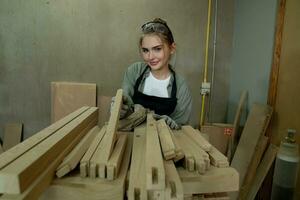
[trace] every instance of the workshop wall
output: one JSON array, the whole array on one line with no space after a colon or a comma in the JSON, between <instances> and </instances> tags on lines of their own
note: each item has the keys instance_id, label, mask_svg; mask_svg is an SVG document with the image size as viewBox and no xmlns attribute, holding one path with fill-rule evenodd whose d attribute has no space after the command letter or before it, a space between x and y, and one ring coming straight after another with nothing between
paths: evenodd
<instances>
[{"instance_id":1,"label":"workshop wall","mask_svg":"<svg viewBox=\"0 0 300 200\"><path fill-rule=\"evenodd\" d=\"M124 0L125 1L109 0L102 1L96 0L37 0L17 1L4 0L0 2L0 136L2 136L4 124L8 122L24 122L25 139L50 124L50 81L68 81L96 83L98 95L112 96L121 85L123 74L128 65L140 59L138 49L138 42L140 27L143 23L156 17L164 18L173 30L178 49L173 61L177 72L182 74L187 80L193 95L194 105L191 121L191 125L198 125L200 113L200 87L202 78L207 12L207 0L192 0L188 1L174 0L158 1L160 0L146 1ZM222 73L222 77L217 75L216 82L224 83L225 87L214 94L212 104L216 107L213 111L216 118L224 119L228 93L227 82L229 55L231 51L231 39L233 0L220 4L218 17L220 19L219 30L220 46L217 47L219 68L217 73Z\"/></svg>"}]
</instances>

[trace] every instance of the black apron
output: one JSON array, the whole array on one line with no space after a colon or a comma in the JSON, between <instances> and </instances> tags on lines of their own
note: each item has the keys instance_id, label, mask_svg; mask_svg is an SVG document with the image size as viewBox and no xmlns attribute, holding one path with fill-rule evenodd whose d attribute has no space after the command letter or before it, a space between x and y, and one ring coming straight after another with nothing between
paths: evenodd
<instances>
[{"instance_id":1,"label":"black apron","mask_svg":"<svg viewBox=\"0 0 300 200\"><path fill-rule=\"evenodd\" d=\"M133 100L134 104L139 104L146 108L147 108L155 112L155 114L164 115L169 115L174 111L177 104L177 97L176 99L177 89L175 73L170 67L170 69L174 77L174 79L171 92L171 97L169 98L152 96L144 94L138 90L141 81L146 71L149 67L148 65L143 72L136 81L135 85L134 86L134 91Z\"/></svg>"}]
</instances>

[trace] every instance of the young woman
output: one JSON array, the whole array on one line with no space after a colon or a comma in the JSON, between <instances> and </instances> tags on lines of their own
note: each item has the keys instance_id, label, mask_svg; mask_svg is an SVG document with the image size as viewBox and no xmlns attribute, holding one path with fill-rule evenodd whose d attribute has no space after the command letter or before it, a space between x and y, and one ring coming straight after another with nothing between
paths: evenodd
<instances>
[{"instance_id":1,"label":"young woman","mask_svg":"<svg viewBox=\"0 0 300 200\"><path fill-rule=\"evenodd\" d=\"M188 122L190 116L192 105L192 100L190 92L185 81L181 76L177 74L169 63L171 56L175 53L176 47L172 33L166 22L158 18L146 23L141 27L142 33L139 43L142 59L143 57L144 62L138 62L131 65L126 71L122 85L125 105L121 113L121 117L124 117L126 114L134 104L139 104L155 112L154 118L159 119L165 119L166 123L173 129L177 129Z\"/></svg>"}]
</instances>

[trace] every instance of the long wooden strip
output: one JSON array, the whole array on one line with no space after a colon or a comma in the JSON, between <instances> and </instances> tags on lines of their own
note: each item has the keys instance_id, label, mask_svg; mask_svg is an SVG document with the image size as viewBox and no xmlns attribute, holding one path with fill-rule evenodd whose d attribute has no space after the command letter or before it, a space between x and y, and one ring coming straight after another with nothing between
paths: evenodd
<instances>
[{"instance_id":1,"label":"long wooden strip","mask_svg":"<svg viewBox=\"0 0 300 200\"><path fill-rule=\"evenodd\" d=\"M22 135L23 125L22 123L10 123L5 125L4 137L3 144L3 149L6 151L11 148L20 143L22 138L21 139Z\"/></svg>"},{"instance_id":2,"label":"long wooden strip","mask_svg":"<svg viewBox=\"0 0 300 200\"><path fill-rule=\"evenodd\" d=\"M84 177L89 176L90 166L90 161L94 154L97 148L104 136L106 131L106 125L104 125L98 133L90 146L87 151L84 155L80 162L80 171L81 177Z\"/></svg>"},{"instance_id":3,"label":"long wooden strip","mask_svg":"<svg viewBox=\"0 0 300 200\"><path fill-rule=\"evenodd\" d=\"M165 124L165 120L162 119L162 120L157 121L157 128L159 137L162 150L165 160L169 160L175 158L176 156L175 150L175 146L172 139L170 131L166 123Z\"/></svg>"},{"instance_id":4,"label":"long wooden strip","mask_svg":"<svg viewBox=\"0 0 300 200\"><path fill-rule=\"evenodd\" d=\"M95 137L96 135L100 130L101 129L97 126L96 126L91 129L71 152L67 155L63 161L58 167L56 171L56 175L59 177L61 177L65 175L75 168L80 161L80 160L88 148L91 142Z\"/></svg>"},{"instance_id":5,"label":"long wooden strip","mask_svg":"<svg viewBox=\"0 0 300 200\"><path fill-rule=\"evenodd\" d=\"M122 134L118 134L118 140L111 156L107 164L107 178L108 180L112 180L116 179L120 168L120 166L125 149L127 142L127 138L128 134L124 133L120 133Z\"/></svg>"},{"instance_id":6,"label":"long wooden strip","mask_svg":"<svg viewBox=\"0 0 300 200\"><path fill-rule=\"evenodd\" d=\"M42 142L27 152L21 157L20 157L0 171L0 192L3 193L14 194L18 194L26 190L29 186L34 180L59 154L63 149L67 147L70 142L93 120L97 119L98 112L98 108L93 107L88 110L61 129L53 135Z\"/></svg>"},{"instance_id":7,"label":"long wooden strip","mask_svg":"<svg viewBox=\"0 0 300 200\"><path fill-rule=\"evenodd\" d=\"M209 154L212 165L216 166L217 167L227 167L229 166L229 162L226 156L224 155L220 152L214 147L212 147L210 151L207 153Z\"/></svg>"},{"instance_id":8,"label":"long wooden strip","mask_svg":"<svg viewBox=\"0 0 300 200\"><path fill-rule=\"evenodd\" d=\"M239 188L239 177L238 173L235 169L230 167L226 168L218 168L211 166L209 170L204 174L202 175L196 172L189 172L182 168L176 168L182 181L184 194L201 194L205 193L226 192L237 191Z\"/></svg>"},{"instance_id":9,"label":"long wooden strip","mask_svg":"<svg viewBox=\"0 0 300 200\"><path fill-rule=\"evenodd\" d=\"M174 162L176 162L184 158L185 156L183 151L179 144L175 138L173 131L170 130L170 128L169 128L170 134L172 139L174 143L175 149L175 157L173 159Z\"/></svg>"},{"instance_id":10,"label":"long wooden strip","mask_svg":"<svg viewBox=\"0 0 300 200\"><path fill-rule=\"evenodd\" d=\"M146 156L145 154L146 182L147 190L164 190L165 188L165 173L161 151L161 148L159 143L159 139L156 126L156 122L153 118L153 114L147 114L146 138Z\"/></svg>"},{"instance_id":11,"label":"long wooden strip","mask_svg":"<svg viewBox=\"0 0 300 200\"><path fill-rule=\"evenodd\" d=\"M2 169L9 164L29 150L59 130L71 121L80 115L90 107L82 107L69 115L60 120L46 128L35 134L16 146L1 154L0 159L0 169Z\"/></svg>"},{"instance_id":12,"label":"long wooden strip","mask_svg":"<svg viewBox=\"0 0 300 200\"><path fill-rule=\"evenodd\" d=\"M170 200L183 200L184 195L183 192L183 188L182 183L179 176L173 161L164 161L164 163L166 174L166 186L165 199Z\"/></svg>"},{"instance_id":13,"label":"long wooden strip","mask_svg":"<svg viewBox=\"0 0 300 200\"><path fill-rule=\"evenodd\" d=\"M49 165L49 166L45 167L42 172L26 190L21 194L15 195L17 194L5 194L0 198L3 199L8 200L12 199L17 200L15 199L22 200L27 200L38 199L38 198L41 194L50 184L54 177L55 171L55 170L60 163L63 159L74 147L81 139L91 128L97 124L97 120L93 120L74 138L67 147L62 150L58 155Z\"/></svg>"},{"instance_id":14,"label":"long wooden strip","mask_svg":"<svg viewBox=\"0 0 300 200\"><path fill-rule=\"evenodd\" d=\"M191 138L192 138L194 142L198 144L203 150L207 152L211 150L212 146L205 138L203 138L201 134L200 134L194 129L190 126L182 126L182 129L185 133L186 134Z\"/></svg>"}]
</instances>

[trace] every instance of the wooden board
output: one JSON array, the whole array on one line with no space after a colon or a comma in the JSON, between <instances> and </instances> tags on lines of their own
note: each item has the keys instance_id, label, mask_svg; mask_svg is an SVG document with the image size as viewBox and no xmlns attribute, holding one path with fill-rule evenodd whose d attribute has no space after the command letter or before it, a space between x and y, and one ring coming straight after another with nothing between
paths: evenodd
<instances>
[{"instance_id":1,"label":"wooden board","mask_svg":"<svg viewBox=\"0 0 300 200\"><path fill-rule=\"evenodd\" d=\"M132 133L128 136L128 141L123 158L119 175L114 181L109 181L102 179L81 178L78 171L68 176L64 177L60 179L55 179L50 187L43 193L39 199L42 200L82 200L86 199L91 200L124 200L125 188L125 182L127 173L129 166L130 159L132 147Z\"/></svg>"},{"instance_id":2,"label":"wooden board","mask_svg":"<svg viewBox=\"0 0 300 200\"><path fill-rule=\"evenodd\" d=\"M40 143L33 148L28 151L9 165L4 168L0 171L0 192L3 193L14 194L18 194L27 189L30 185L49 164L58 156L61 151L67 147L72 140L78 136L82 130L84 130L86 126L95 121L92 127L96 125L97 121L98 113L98 108L92 107L85 112L77 118L72 121L53 135Z\"/></svg>"},{"instance_id":3,"label":"wooden board","mask_svg":"<svg viewBox=\"0 0 300 200\"><path fill-rule=\"evenodd\" d=\"M193 128L190 126L182 126L182 129L185 133L187 135L192 139L193 139L193 141L197 143L197 145L201 147L203 150L207 152L211 150L212 146L206 139L202 137L202 135Z\"/></svg>"},{"instance_id":4,"label":"wooden board","mask_svg":"<svg viewBox=\"0 0 300 200\"><path fill-rule=\"evenodd\" d=\"M166 184L165 199L168 200L183 200L184 196L183 192L183 188L182 183L179 176L173 161L164 161L165 170L166 174Z\"/></svg>"},{"instance_id":5,"label":"wooden board","mask_svg":"<svg viewBox=\"0 0 300 200\"><path fill-rule=\"evenodd\" d=\"M168 127L168 125L164 122L166 121L162 119L162 120L157 121L157 129L159 137L162 150L165 160L169 160L175 158L176 156L175 147L170 131L171 131Z\"/></svg>"},{"instance_id":6,"label":"wooden board","mask_svg":"<svg viewBox=\"0 0 300 200\"><path fill-rule=\"evenodd\" d=\"M51 82L51 119L52 123L60 119L73 112L79 108L83 106L87 106L96 107L96 84L90 83L86 83L64 82Z\"/></svg>"},{"instance_id":7,"label":"wooden board","mask_svg":"<svg viewBox=\"0 0 300 200\"><path fill-rule=\"evenodd\" d=\"M4 137L3 142L3 147L4 151L6 151L16 145L20 143L22 138L23 123L9 123L5 125Z\"/></svg>"},{"instance_id":8,"label":"wooden board","mask_svg":"<svg viewBox=\"0 0 300 200\"><path fill-rule=\"evenodd\" d=\"M196 172L190 172L182 168L176 168L182 181L184 194L200 194L207 193L226 192L237 191L239 188L239 174L235 169L230 167L226 168L221 168L211 167L206 173L202 175Z\"/></svg>"},{"instance_id":9,"label":"wooden board","mask_svg":"<svg viewBox=\"0 0 300 200\"><path fill-rule=\"evenodd\" d=\"M210 157L211 163L213 166L220 167L228 167L229 165L229 163L227 157L220 152L214 147L212 147L210 151L208 153Z\"/></svg>"},{"instance_id":10,"label":"wooden board","mask_svg":"<svg viewBox=\"0 0 300 200\"><path fill-rule=\"evenodd\" d=\"M78 117L80 115L88 109L90 108L88 107L82 107L64 118L44 129L35 134L16 146L5 152L0 156L0 169L2 169L9 164L19 157L23 155L24 153L28 151L47 138L59 130L71 121Z\"/></svg>"},{"instance_id":11,"label":"wooden board","mask_svg":"<svg viewBox=\"0 0 300 200\"><path fill-rule=\"evenodd\" d=\"M236 151L231 164L231 167L233 167L239 172L240 178L240 184L242 184L244 180L247 170L251 162L251 160L255 151L255 148L261 135L264 135L267 126L272 113L271 107L264 105L258 104L254 104L251 109L248 117L243 131ZM230 195L232 199L236 199L239 193L232 193Z\"/></svg>"}]
</instances>

